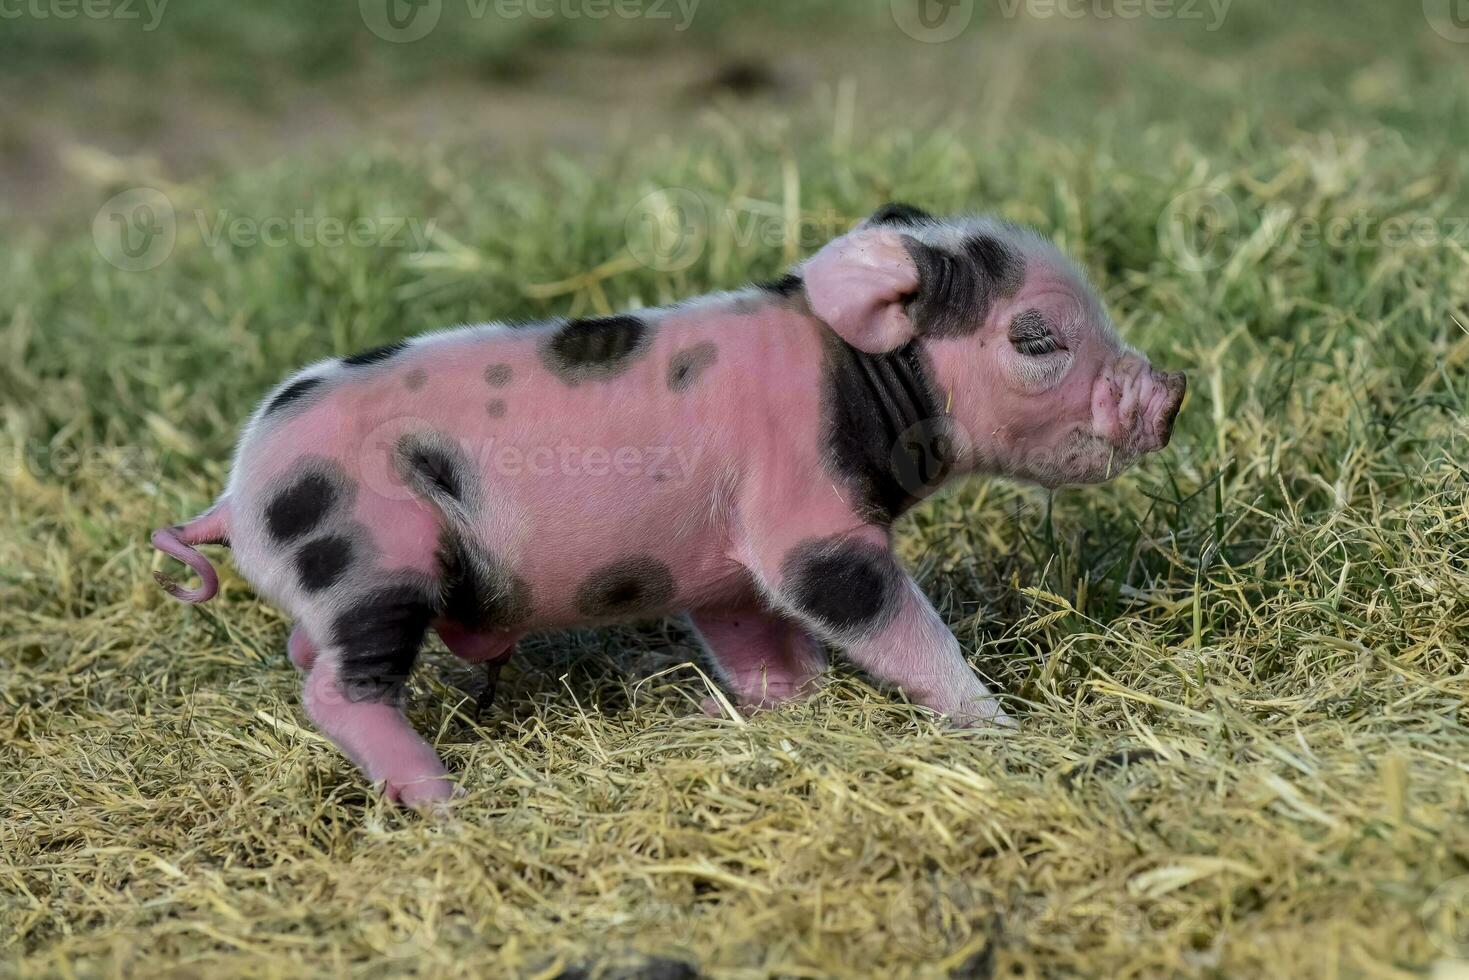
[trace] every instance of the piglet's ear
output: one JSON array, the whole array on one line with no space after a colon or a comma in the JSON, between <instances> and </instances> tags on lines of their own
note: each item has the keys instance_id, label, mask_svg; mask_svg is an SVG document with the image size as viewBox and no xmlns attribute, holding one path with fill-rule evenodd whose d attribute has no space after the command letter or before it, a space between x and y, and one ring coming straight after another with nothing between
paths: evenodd
<instances>
[{"instance_id":1,"label":"piglet's ear","mask_svg":"<svg viewBox=\"0 0 1469 980\"><path fill-rule=\"evenodd\" d=\"M919 274L901 235L887 228L861 228L828 243L802 269L807 298L813 312L850 345L871 354L892 351L914 338L915 329L905 310L905 303L919 288Z\"/></svg>"}]
</instances>

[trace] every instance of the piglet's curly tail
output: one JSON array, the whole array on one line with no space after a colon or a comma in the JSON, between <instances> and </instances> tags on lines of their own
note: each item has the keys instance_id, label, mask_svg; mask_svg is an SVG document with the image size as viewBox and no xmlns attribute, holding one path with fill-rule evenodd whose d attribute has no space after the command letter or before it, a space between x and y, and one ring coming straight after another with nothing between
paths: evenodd
<instances>
[{"instance_id":1,"label":"piglet's curly tail","mask_svg":"<svg viewBox=\"0 0 1469 980\"><path fill-rule=\"evenodd\" d=\"M160 571L154 571L154 578L169 595L181 601L192 604L205 602L217 594L219 585L216 570L207 558L193 547L199 544L229 545L229 509L227 500L221 500L214 507L187 523L154 530L151 536L151 542L155 548L187 565L201 577L201 585L194 589L187 589Z\"/></svg>"}]
</instances>

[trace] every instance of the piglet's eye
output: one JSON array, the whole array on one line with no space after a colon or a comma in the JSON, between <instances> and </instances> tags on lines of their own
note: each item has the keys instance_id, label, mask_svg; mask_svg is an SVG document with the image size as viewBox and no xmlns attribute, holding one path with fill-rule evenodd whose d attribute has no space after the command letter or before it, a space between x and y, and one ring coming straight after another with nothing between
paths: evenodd
<instances>
[{"instance_id":1,"label":"piglet's eye","mask_svg":"<svg viewBox=\"0 0 1469 980\"><path fill-rule=\"evenodd\" d=\"M1029 310L1018 314L1012 320L1009 331L1009 339L1017 351L1023 355L1038 357L1053 353L1061 349L1044 316L1038 310Z\"/></svg>"}]
</instances>

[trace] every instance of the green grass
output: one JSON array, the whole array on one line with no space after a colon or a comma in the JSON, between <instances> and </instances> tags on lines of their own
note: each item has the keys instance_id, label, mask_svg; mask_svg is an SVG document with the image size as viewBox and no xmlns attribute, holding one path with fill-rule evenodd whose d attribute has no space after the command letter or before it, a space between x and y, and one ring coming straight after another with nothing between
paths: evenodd
<instances>
[{"instance_id":1,"label":"green grass","mask_svg":"<svg viewBox=\"0 0 1469 980\"><path fill-rule=\"evenodd\" d=\"M0 274L0 973L555 975L561 967L680 957L717 976L946 973L1398 976L1465 956L1462 896L1469 893L1469 572L1464 399L1469 393L1469 205L1464 191L1462 50L1372 4L1268 12L1242 3L1217 42L1165 23L1121 34L1142 107L1096 85L1112 58L1106 44L1038 55L1062 73L1047 91L1021 94L1001 140L962 122L963 98L934 93L951 127L869 115L844 143L826 108L796 107L777 119L734 110L679 136L593 158L487 156L475 147L370 148L165 187L179 221L173 254L151 271L125 272L103 260L88 230L93 210L128 181L99 186L67 230L15 229ZM998 481L968 485L920 508L900 526L900 548L982 672L1015 703L1019 732L954 734L848 672L814 702L736 724L698 717L690 640L674 623L530 640L486 719L472 719L472 679L438 648L416 675L411 713L470 791L452 819L434 823L379 805L349 763L308 729L283 650L287 624L226 568L221 598L199 610L178 607L153 586L147 530L195 512L219 490L238 423L270 385L302 362L454 322L623 309L770 276L821 236L893 197L941 210L986 208L1042 227L1093 270L1129 340L1192 378L1172 449L1110 486L1055 495ZM299 208L315 216L411 219L434 233L396 247L208 243L196 217L290 218ZM651 191L686 188L715 216L708 240L688 268L660 273L629 257L628 216ZM1168 232L1179 195L1233 207L1207 268L1188 262ZM1426 219L1435 234L1402 244L1382 236L1387 218ZM1312 221L1367 229L1315 244Z\"/></svg>"}]
</instances>

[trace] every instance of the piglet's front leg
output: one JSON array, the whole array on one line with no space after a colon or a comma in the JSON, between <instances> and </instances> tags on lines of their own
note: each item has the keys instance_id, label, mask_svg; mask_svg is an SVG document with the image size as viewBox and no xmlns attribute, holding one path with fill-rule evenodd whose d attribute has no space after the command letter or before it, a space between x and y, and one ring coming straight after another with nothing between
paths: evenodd
<instances>
[{"instance_id":1,"label":"piglet's front leg","mask_svg":"<svg viewBox=\"0 0 1469 980\"><path fill-rule=\"evenodd\" d=\"M751 555L752 570L774 604L794 616L879 681L902 689L911 700L945 714L960 728L986 724L1013 726L1013 722L966 662L956 639L891 551L887 531L870 525L825 535L803 536L792 533L767 533Z\"/></svg>"}]
</instances>

